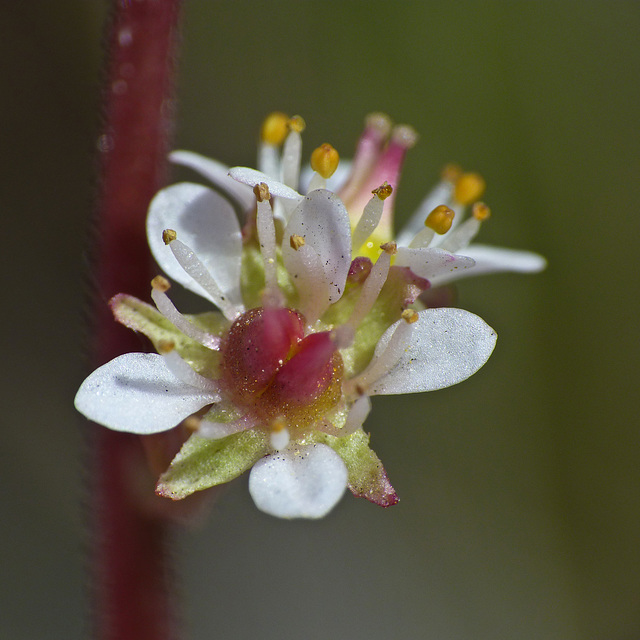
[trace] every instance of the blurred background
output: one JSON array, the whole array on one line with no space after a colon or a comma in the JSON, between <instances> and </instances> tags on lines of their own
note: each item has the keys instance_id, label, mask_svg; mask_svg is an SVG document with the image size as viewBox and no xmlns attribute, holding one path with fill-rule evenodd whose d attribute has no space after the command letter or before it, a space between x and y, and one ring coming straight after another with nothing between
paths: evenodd
<instances>
[{"instance_id":1,"label":"blurred background","mask_svg":"<svg viewBox=\"0 0 640 640\"><path fill-rule=\"evenodd\" d=\"M629 640L640 637L640 448L638 442L639 202L640 2L354 2L220 2L192 0L185 5L176 145L235 164L254 164L257 132L265 113L277 109L305 116L305 152L328 140L347 158L353 150L365 115L376 109L414 126L422 137L409 156L397 202L399 223L407 218L450 160L485 175L493 217L482 229L481 242L539 251L549 259L549 270L537 276L499 275L461 282L458 304L482 316L500 334L496 353L478 375L458 386L432 394L378 399L366 426L402 502L388 511L349 496L322 522L280 522L254 509L243 477L227 490L199 530L176 533L176 552L190 638L496 639ZM0 548L2 552L0 638L83 638L87 628L84 564L85 437L71 400L83 376L83 254L93 191L92 161L99 132L97 112L106 1L3 3L0 13L2 167L0 179L5 236L3 351Z\"/></svg>"}]
</instances>

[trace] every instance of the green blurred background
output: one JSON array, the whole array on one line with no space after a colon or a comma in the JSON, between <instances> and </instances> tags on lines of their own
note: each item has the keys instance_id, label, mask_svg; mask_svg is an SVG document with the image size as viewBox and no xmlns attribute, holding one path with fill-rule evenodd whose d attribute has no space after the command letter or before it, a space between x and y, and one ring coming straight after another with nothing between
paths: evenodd
<instances>
[{"instance_id":1,"label":"green blurred background","mask_svg":"<svg viewBox=\"0 0 640 640\"><path fill-rule=\"evenodd\" d=\"M422 137L409 156L397 204L400 223L416 207L446 161L482 172L489 184L486 199L495 214L482 230L482 242L536 250L549 257L549 270L537 276L498 275L461 283L459 305L482 315L500 334L495 354L481 372L462 385L425 396L378 399L367 427L403 502L386 511L347 496L330 517L318 523L277 521L259 513L250 502L244 477L225 493L200 530L176 533L176 552L190 638L496 639L629 640L640 637L640 448L638 444L638 270L640 2L220 2L192 0L186 3L178 98L177 145L236 164L254 164L256 133L264 115L275 108L305 116L305 150L328 140L346 156L352 152L365 114L378 109L414 126ZM0 177L5 234L3 408L1 549L2 555L0 638L80 638L86 634L87 606L83 557L84 436L71 402L82 376L84 242L91 203L105 1L3 3L0 13L2 170Z\"/></svg>"}]
</instances>

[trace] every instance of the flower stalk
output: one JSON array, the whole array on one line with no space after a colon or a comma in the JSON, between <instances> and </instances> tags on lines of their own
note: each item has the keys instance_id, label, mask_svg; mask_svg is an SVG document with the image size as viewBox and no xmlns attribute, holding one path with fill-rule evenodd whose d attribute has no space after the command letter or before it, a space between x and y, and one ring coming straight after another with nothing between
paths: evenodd
<instances>
[{"instance_id":1,"label":"flower stalk","mask_svg":"<svg viewBox=\"0 0 640 640\"><path fill-rule=\"evenodd\" d=\"M104 301L123 289L145 296L152 271L145 233L146 210L153 195L165 183L167 154L171 131L174 68L181 0L123 2L113 0L107 36L107 64L104 78L102 128L98 143L99 184L92 251L92 322L90 356L91 365L100 365L114 357L140 347L139 338L114 322ZM94 619L94 637L104 640L160 640L177 637L174 600L168 582L169 567L166 555L167 525L154 507L153 482L148 483L145 448L153 454L151 462L162 468L181 444L162 437L142 442L139 437L96 427L91 433L91 494L89 499Z\"/></svg>"}]
</instances>

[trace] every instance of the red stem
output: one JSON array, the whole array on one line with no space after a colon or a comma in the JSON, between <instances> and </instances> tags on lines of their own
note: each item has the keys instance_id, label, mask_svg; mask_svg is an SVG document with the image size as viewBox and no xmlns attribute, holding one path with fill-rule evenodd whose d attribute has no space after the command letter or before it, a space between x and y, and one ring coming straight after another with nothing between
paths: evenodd
<instances>
[{"instance_id":1,"label":"red stem","mask_svg":"<svg viewBox=\"0 0 640 640\"><path fill-rule=\"evenodd\" d=\"M148 296L152 269L145 234L145 219L150 199L164 183L173 107L173 81L181 0L114 0L107 44L109 58L105 75L103 129L99 142L100 193L98 199L93 267L95 299L93 325L92 364L99 365L124 352L141 350L139 337L114 322L107 304L109 297L123 291L144 298ZM95 427L91 473L93 479L91 501L94 595L96 629L94 635L101 640L163 640L177 637L176 599L172 592L167 551L167 525L154 509L153 480L147 469L144 451L139 437Z\"/></svg>"}]
</instances>

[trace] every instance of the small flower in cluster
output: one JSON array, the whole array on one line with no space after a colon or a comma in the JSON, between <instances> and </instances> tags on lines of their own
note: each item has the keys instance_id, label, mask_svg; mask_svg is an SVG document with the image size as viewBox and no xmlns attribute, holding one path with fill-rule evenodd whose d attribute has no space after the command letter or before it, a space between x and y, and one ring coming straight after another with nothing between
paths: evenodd
<instances>
[{"instance_id":1,"label":"small flower in cluster","mask_svg":"<svg viewBox=\"0 0 640 640\"><path fill-rule=\"evenodd\" d=\"M190 152L173 152L171 160L200 172L216 189L193 183L178 183L160 191L150 205L146 228L151 252L167 277L206 299L212 308L198 315L183 315L170 300L170 280L160 275L151 282L152 305L123 293L110 301L116 320L150 338L157 352L123 354L96 370L80 385L75 406L88 418L111 429L144 435L186 426L192 433L157 483L156 493L175 500L229 481L249 470L249 491L259 510L283 518L319 518L329 513L346 490L386 508L397 503L397 495L363 428L374 395L423 392L444 388L468 378L486 362L495 345L496 333L478 316L457 308L426 308L421 300L430 286L443 284L465 275L498 270L537 271L545 265L538 255L470 244L490 210L479 199L485 187L481 177L450 166L403 232L393 237L393 205L404 157L418 137L409 126L392 127L386 115L369 115L352 163L341 162L337 150L325 143L311 153L311 168L301 175L303 119L274 112L263 122L257 168L231 167Z\"/></svg>"}]
</instances>

